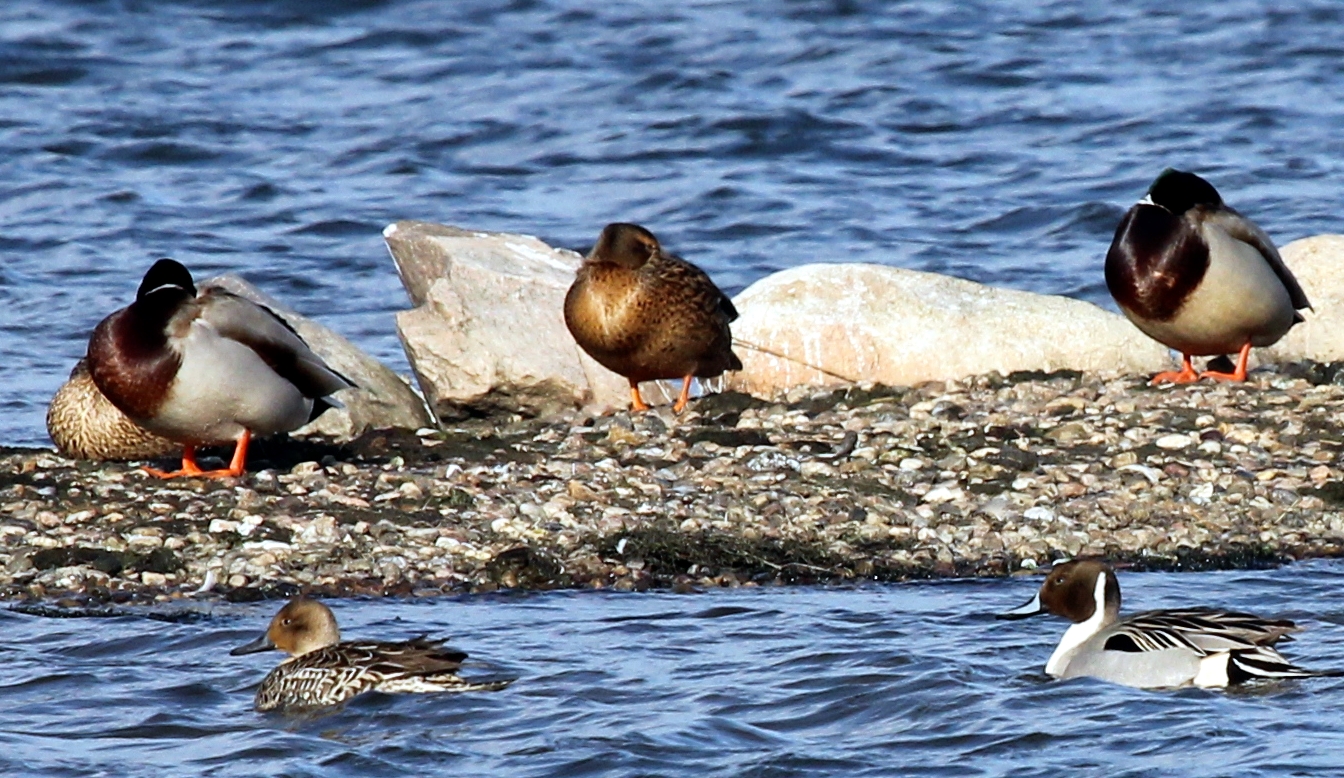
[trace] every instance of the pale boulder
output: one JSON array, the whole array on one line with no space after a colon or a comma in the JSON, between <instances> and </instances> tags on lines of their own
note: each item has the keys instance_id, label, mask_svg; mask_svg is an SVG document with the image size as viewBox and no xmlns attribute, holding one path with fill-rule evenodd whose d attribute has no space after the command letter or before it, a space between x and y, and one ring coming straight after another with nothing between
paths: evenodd
<instances>
[{"instance_id":1,"label":"pale boulder","mask_svg":"<svg viewBox=\"0 0 1344 778\"><path fill-rule=\"evenodd\" d=\"M583 407L596 411L628 407L628 386L622 378L595 363L576 345L563 320L563 300L582 258L572 251L553 248L531 236L471 231L433 223L403 221L387 226L383 235L414 308L397 314L398 331L409 361L433 414L442 421L503 412L537 416Z\"/></svg>"},{"instance_id":2,"label":"pale boulder","mask_svg":"<svg viewBox=\"0 0 1344 778\"><path fill-rule=\"evenodd\" d=\"M742 316L732 325L736 350L744 364L744 371L729 375L729 387L765 397L798 386L819 386L865 381L904 386L999 371L1066 369L1137 373L1155 372L1173 365L1169 351L1141 333L1123 317L1080 300L993 287L944 275L869 264L813 264L785 270L758 281L733 300Z\"/></svg>"},{"instance_id":3,"label":"pale boulder","mask_svg":"<svg viewBox=\"0 0 1344 778\"><path fill-rule=\"evenodd\" d=\"M1293 327L1285 337L1273 346L1255 351L1260 363L1289 362L1307 359L1323 362L1344 360L1344 273L1344 235L1325 234L1296 240L1280 248L1280 254L1301 285L1314 309L1302 312L1305 321Z\"/></svg>"},{"instance_id":4,"label":"pale boulder","mask_svg":"<svg viewBox=\"0 0 1344 778\"><path fill-rule=\"evenodd\" d=\"M312 422L290 434L297 437L319 436L343 442L353 439L369 430L394 428L419 429L432 423L423 401L408 384L390 369L329 328L292 310L237 275L227 274L209 279L198 285L202 288L219 287L270 308L292 326L314 351L333 368L356 384L355 388L340 391L333 397L345 407L329 409Z\"/></svg>"}]
</instances>

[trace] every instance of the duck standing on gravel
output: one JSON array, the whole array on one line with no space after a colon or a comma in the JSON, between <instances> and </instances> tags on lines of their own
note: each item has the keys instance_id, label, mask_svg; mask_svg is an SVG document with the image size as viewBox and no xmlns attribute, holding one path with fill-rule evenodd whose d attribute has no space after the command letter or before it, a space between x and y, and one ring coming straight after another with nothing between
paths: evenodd
<instances>
[{"instance_id":1,"label":"duck standing on gravel","mask_svg":"<svg viewBox=\"0 0 1344 778\"><path fill-rule=\"evenodd\" d=\"M172 259L161 259L147 271L132 304L108 316L94 328L87 351L88 370L97 388L119 409L143 428L183 445L182 468L171 473L145 468L152 474L166 479L180 476L235 477L243 473L250 436L293 431L333 404L322 399L354 384L325 364L287 323L269 309L221 289L208 288L198 294L188 269ZM233 458L227 469L202 471L194 459L197 446L235 443Z\"/></svg>"},{"instance_id":2,"label":"duck standing on gravel","mask_svg":"<svg viewBox=\"0 0 1344 778\"><path fill-rule=\"evenodd\" d=\"M717 377L727 370L742 370L742 363L731 349L732 339L729 324L739 316L732 303L704 271L689 262L664 252L652 232L636 224L615 223L607 225L579 269L565 299L564 310L566 325L581 348L603 366L625 377L629 382L633 411L649 410L637 387L640 381L681 378L684 384L672 410L679 413L688 404L691 380L696 377Z\"/></svg>"},{"instance_id":3,"label":"duck standing on gravel","mask_svg":"<svg viewBox=\"0 0 1344 778\"><path fill-rule=\"evenodd\" d=\"M1202 608L1147 611L1120 620L1121 594L1114 570L1107 564L1093 560L1078 560L1055 565L1034 598L1022 607L997 616L1002 619L1020 619L1044 613L1062 616L1073 621L1045 666L1045 673L1056 678L1091 677L1138 688L1225 687L1249 681L1340 675L1334 671L1311 671L1290 664L1273 646L1301 629L1289 620L1267 620L1250 614Z\"/></svg>"},{"instance_id":4,"label":"duck standing on gravel","mask_svg":"<svg viewBox=\"0 0 1344 778\"><path fill-rule=\"evenodd\" d=\"M1191 383L1205 377L1224 380L1245 381L1250 348L1272 345L1303 319L1298 310L1311 307L1307 297L1267 235L1251 221L1226 205L1214 187L1198 175L1168 168L1159 175L1144 198L1134 205L1120 222L1105 260L1106 286L1126 316L1147 335L1182 354L1182 370L1158 373L1151 382ZM1191 363L1192 356L1218 356L1239 353L1234 372L1196 372Z\"/></svg>"},{"instance_id":5,"label":"duck standing on gravel","mask_svg":"<svg viewBox=\"0 0 1344 778\"><path fill-rule=\"evenodd\" d=\"M312 708L339 704L363 692L408 693L491 691L505 688L511 681L470 682L455 674L468 654L444 649L441 642L423 637L397 642L355 641L341 642L336 619L328 607L318 601L300 598L287 603L271 620L267 631L255 641L231 650L231 656L280 649L291 655L264 678L256 694L255 707L259 711Z\"/></svg>"}]
</instances>

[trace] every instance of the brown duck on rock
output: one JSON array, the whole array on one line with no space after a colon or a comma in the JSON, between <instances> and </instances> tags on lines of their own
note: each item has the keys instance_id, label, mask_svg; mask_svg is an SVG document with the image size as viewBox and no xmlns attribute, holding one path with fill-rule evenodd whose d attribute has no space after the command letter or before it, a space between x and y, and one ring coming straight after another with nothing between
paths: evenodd
<instances>
[{"instance_id":1,"label":"brown duck on rock","mask_svg":"<svg viewBox=\"0 0 1344 778\"><path fill-rule=\"evenodd\" d=\"M603 366L625 377L630 385L633 410L648 410L638 390L639 381L683 379L682 390L672 410L680 413L688 402L692 377L715 378L727 370L742 370L742 363L732 351L729 323L738 315L730 299L696 265L664 252L654 235L639 225L624 223L609 224L579 269L565 300L564 313L567 326L580 347Z\"/></svg>"}]
</instances>

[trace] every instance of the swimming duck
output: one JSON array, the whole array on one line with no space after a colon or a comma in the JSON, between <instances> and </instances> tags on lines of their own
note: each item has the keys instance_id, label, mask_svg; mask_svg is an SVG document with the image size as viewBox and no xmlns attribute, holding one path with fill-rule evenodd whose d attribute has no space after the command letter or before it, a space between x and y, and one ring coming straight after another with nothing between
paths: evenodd
<instances>
[{"instance_id":1,"label":"swimming duck","mask_svg":"<svg viewBox=\"0 0 1344 778\"><path fill-rule=\"evenodd\" d=\"M1108 289L1126 316L1147 335L1182 354L1182 370L1158 373L1151 382L1189 383L1206 377L1223 380L1245 381L1250 348L1272 345L1303 319L1298 310L1311 307L1307 297L1267 235L1251 221L1226 205L1214 187L1198 175L1168 168L1159 175L1144 198L1127 212L1117 229L1106 258L1105 275ZM1239 353L1234 371L1194 371L1191 356L1218 356Z\"/></svg>"},{"instance_id":2,"label":"swimming duck","mask_svg":"<svg viewBox=\"0 0 1344 778\"><path fill-rule=\"evenodd\" d=\"M471 682L455 674L468 654L443 648L442 642L421 637L399 642L363 641L341 642L336 619L328 607L315 600L300 598L288 602L273 618L267 630L259 639L230 651L233 656L278 649L291 655L264 677L255 697L255 709L262 711L319 707L338 704L364 692L409 693L487 691L505 688L511 681Z\"/></svg>"},{"instance_id":3,"label":"swimming duck","mask_svg":"<svg viewBox=\"0 0 1344 778\"><path fill-rule=\"evenodd\" d=\"M615 223L607 225L579 269L564 301L565 322L579 346L603 366L625 377L629 382L633 411L649 410L637 387L640 381L683 378L682 390L672 410L680 413L687 405L693 377L717 377L727 370L742 370L742 363L731 349L732 339L729 324L739 316L730 299L695 265L665 252L652 232L636 224Z\"/></svg>"},{"instance_id":4,"label":"swimming duck","mask_svg":"<svg viewBox=\"0 0 1344 778\"><path fill-rule=\"evenodd\" d=\"M132 421L112 404L97 388L89 374L86 360L82 359L77 362L68 379L58 390L50 403L46 418L49 435L61 453L75 459L108 460L144 460L166 456L178 450L178 444L147 431Z\"/></svg>"},{"instance_id":5,"label":"swimming duck","mask_svg":"<svg viewBox=\"0 0 1344 778\"><path fill-rule=\"evenodd\" d=\"M94 330L86 353L90 374L98 389L118 408L141 427L183 445L182 468L171 473L145 468L150 473L167 479L180 476L235 477L243 473L250 436L293 431L333 404L323 399L354 384L325 364L287 323L269 309L219 288L208 288L198 293L188 269L172 259L161 259L148 270L131 305L108 316ZM194 457L197 446L234 442L236 446L229 468L202 472Z\"/></svg>"},{"instance_id":6,"label":"swimming duck","mask_svg":"<svg viewBox=\"0 0 1344 778\"><path fill-rule=\"evenodd\" d=\"M1121 594L1114 570L1107 564L1093 560L1078 560L1055 565L1034 598L1022 607L997 616L1003 619L1021 619L1047 612L1073 621L1045 666L1045 673L1059 679L1086 676L1140 688L1163 688L1189 686L1223 687L1257 679L1303 678L1340 674L1334 671L1314 672L1290 664L1273 646L1301 629L1291 621L1265 619L1244 613L1201 608L1149 611L1120 619Z\"/></svg>"}]
</instances>

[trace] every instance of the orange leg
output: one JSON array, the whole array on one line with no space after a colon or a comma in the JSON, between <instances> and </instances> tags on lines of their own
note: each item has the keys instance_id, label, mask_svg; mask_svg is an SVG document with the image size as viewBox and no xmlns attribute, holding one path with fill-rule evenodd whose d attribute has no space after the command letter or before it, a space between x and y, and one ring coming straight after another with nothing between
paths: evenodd
<instances>
[{"instance_id":1,"label":"orange leg","mask_svg":"<svg viewBox=\"0 0 1344 778\"><path fill-rule=\"evenodd\" d=\"M251 436L246 429L236 443L235 450L229 468L206 471L201 469L195 459L195 446L185 444L182 457L182 468L178 471L168 472L146 467L142 468L146 473L161 478L168 479L181 477L228 478L241 476L245 469L246 456Z\"/></svg>"},{"instance_id":2,"label":"orange leg","mask_svg":"<svg viewBox=\"0 0 1344 778\"><path fill-rule=\"evenodd\" d=\"M1247 378L1247 369L1251 345L1249 341L1240 350L1239 357L1233 373L1228 373L1213 371L1207 371L1199 375L1200 378L1210 378L1218 380L1237 382L1244 382Z\"/></svg>"},{"instance_id":3,"label":"orange leg","mask_svg":"<svg viewBox=\"0 0 1344 778\"><path fill-rule=\"evenodd\" d=\"M628 379L630 387L631 397L631 411L646 411L650 410L650 406L645 403L638 388L638 382L632 379Z\"/></svg>"},{"instance_id":4,"label":"orange leg","mask_svg":"<svg viewBox=\"0 0 1344 778\"><path fill-rule=\"evenodd\" d=\"M1200 379L1200 375L1194 370L1191 360L1191 355L1182 353L1182 369L1178 372L1168 371L1160 372L1150 380L1150 386L1165 382L1180 384L1193 383Z\"/></svg>"},{"instance_id":5,"label":"orange leg","mask_svg":"<svg viewBox=\"0 0 1344 778\"><path fill-rule=\"evenodd\" d=\"M673 412L679 414L684 410L689 401L690 388L693 376L689 374L683 378L683 384L680 394L673 407Z\"/></svg>"}]
</instances>

